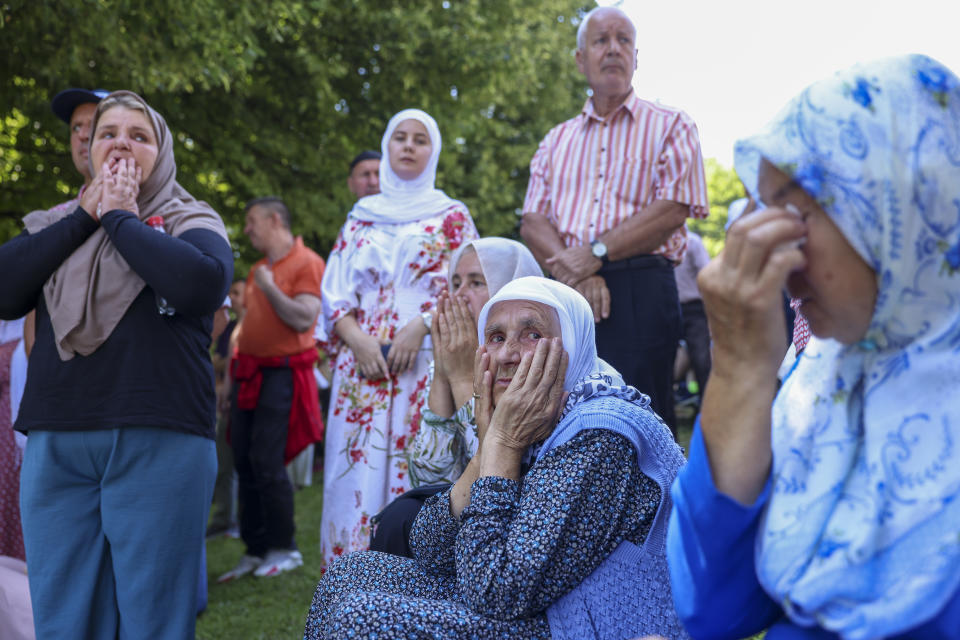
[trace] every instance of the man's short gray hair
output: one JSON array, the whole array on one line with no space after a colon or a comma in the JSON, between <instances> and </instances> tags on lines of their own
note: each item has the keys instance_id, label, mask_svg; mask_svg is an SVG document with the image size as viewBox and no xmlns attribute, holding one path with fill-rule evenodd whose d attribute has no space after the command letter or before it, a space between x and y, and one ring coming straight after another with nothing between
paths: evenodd
<instances>
[{"instance_id":1,"label":"man's short gray hair","mask_svg":"<svg viewBox=\"0 0 960 640\"><path fill-rule=\"evenodd\" d=\"M602 10L612 9L622 14L634 28L634 32L636 35L636 28L632 21L619 7L611 6L597 6L585 14L578 27L576 41L578 50L584 51L587 28L588 23L594 14Z\"/></svg>"}]
</instances>

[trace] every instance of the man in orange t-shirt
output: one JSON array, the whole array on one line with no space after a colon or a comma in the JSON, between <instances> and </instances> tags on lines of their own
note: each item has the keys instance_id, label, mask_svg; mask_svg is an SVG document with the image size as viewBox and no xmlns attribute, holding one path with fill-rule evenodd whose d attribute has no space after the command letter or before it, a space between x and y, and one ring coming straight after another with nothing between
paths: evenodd
<instances>
[{"instance_id":1,"label":"man in orange t-shirt","mask_svg":"<svg viewBox=\"0 0 960 640\"><path fill-rule=\"evenodd\" d=\"M236 568L220 577L221 583L252 572L259 577L272 576L301 566L303 561L294 541L294 511L293 490L284 465L308 445L321 439L322 425L313 368L316 356L313 332L321 306L321 283L324 267L323 259L304 245L302 239L291 234L291 214L280 198L266 197L253 200L246 207L245 231L253 247L266 256L254 265L248 278L244 298L245 315L239 329L236 354L231 369L234 385L231 413L231 439L239 483L240 531L247 550Z\"/></svg>"}]
</instances>

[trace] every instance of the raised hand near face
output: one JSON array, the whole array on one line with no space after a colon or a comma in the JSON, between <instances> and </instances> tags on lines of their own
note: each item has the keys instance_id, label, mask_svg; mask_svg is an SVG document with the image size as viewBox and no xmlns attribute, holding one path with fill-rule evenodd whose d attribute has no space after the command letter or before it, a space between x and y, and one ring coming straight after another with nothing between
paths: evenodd
<instances>
[{"instance_id":1,"label":"raised hand near face","mask_svg":"<svg viewBox=\"0 0 960 640\"><path fill-rule=\"evenodd\" d=\"M103 182L103 189L100 208L101 214L114 210L124 210L139 215L137 200L142 174L142 170L133 159L121 158L114 161L104 162L98 175L102 176Z\"/></svg>"},{"instance_id":2,"label":"raised hand near face","mask_svg":"<svg viewBox=\"0 0 960 640\"><path fill-rule=\"evenodd\" d=\"M103 191L103 177L104 173L101 170L92 180L85 190L80 199L80 206L95 220L99 223L98 207L101 207L101 215L103 213L101 202Z\"/></svg>"},{"instance_id":3,"label":"raised hand near face","mask_svg":"<svg viewBox=\"0 0 960 640\"><path fill-rule=\"evenodd\" d=\"M524 354L518 367L492 414L486 437L495 440L499 445L515 451L522 451L531 445L546 438L552 432L564 398L563 385L568 363L568 355L564 349L561 337L540 339L533 353ZM495 374L488 366L484 379Z\"/></svg>"},{"instance_id":4,"label":"raised hand near face","mask_svg":"<svg viewBox=\"0 0 960 640\"><path fill-rule=\"evenodd\" d=\"M474 414L477 426L478 443L482 444L494 410L493 403L493 380L494 372L490 370L490 357L485 346L481 345L475 350L474 371Z\"/></svg>"},{"instance_id":5,"label":"raised hand near face","mask_svg":"<svg viewBox=\"0 0 960 640\"><path fill-rule=\"evenodd\" d=\"M463 297L443 295L440 300L437 316L433 322L438 324L440 343L434 345L435 357L442 359L444 372L451 381L471 379L473 374L474 355L478 345L477 334L475 322L471 315L467 301Z\"/></svg>"},{"instance_id":6,"label":"raised hand near face","mask_svg":"<svg viewBox=\"0 0 960 640\"><path fill-rule=\"evenodd\" d=\"M798 213L782 208L771 208L741 218L730 229L724 249L718 257L701 270L697 280L711 329L715 363L759 368L773 377L787 349L782 297L786 281L791 272L804 267L807 260L797 244L806 231L803 221Z\"/></svg>"}]
</instances>

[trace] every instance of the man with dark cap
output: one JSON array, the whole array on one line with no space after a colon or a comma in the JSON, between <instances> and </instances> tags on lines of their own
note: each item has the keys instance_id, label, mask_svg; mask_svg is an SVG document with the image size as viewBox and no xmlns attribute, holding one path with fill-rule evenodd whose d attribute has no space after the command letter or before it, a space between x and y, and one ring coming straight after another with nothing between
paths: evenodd
<instances>
[{"instance_id":1,"label":"man with dark cap","mask_svg":"<svg viewBox=\"0 0 960 640\"><path fill-rule=\"evenodd\" d=\"M83 184L75 198L54 207L54 209L71 209L75 207L81 195L92 179L89 157L90 139L93 119L98 102L108 95L108 91L101 89L90 90L78 88L71 88L60 92L53 99L51 107L54 114L69 125L71 154L75 167L84 179Z\"/></svg>"},{"instance_id":2,"label":"man with dark cap","mask_svg":"<svg viewBox=\"0 0 960 640\"><path fill-rule=\"evenodd\" d=\"M379 178L379 169L381 158L381 153L371 150L365 150L358 154L351 162L347 182L348 188L358 199L366 196L380 193Z\"/></svg>"}]
</instances>

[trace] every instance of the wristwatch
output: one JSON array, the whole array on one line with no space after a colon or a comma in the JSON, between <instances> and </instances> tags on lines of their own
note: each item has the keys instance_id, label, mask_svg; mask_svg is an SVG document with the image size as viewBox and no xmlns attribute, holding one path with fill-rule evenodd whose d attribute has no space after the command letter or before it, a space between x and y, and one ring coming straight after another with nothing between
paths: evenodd
<instances>
[{"instance_id":1,"label":"wristwatch","mask_svg":"<svg viewBox=\"0 0 960 640\"><path fill-rule=\"evenodd\" d=\"M591 251L593 256L601 260L603 264L609 263L608 251L606 245L599 240L594 240L591 244Z\"/></svg>"},{"instance_id":2,"label":"wristwatch","mask_svg":"<svg viewBox=\"0 0 960 640\"><path fill-rule=\"evenodd\" d=\"M429 311L425 311L420 314L423 322L428 332L431 330L432 320L432 315Z\"/></svg>"}]
</instances>

